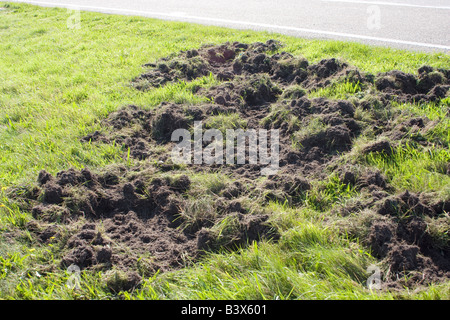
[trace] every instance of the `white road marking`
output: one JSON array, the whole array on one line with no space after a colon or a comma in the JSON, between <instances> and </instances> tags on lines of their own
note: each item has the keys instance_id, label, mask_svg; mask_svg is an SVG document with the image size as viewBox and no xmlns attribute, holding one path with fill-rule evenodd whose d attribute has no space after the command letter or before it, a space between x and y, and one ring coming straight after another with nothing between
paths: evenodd
<instances>
[{"instance_id":1,"label":"white road marking","mask_svg":"<svg viewBox=\"0 0 450 320\"><path fill-rule=\"evenodd\" d=\"M387 2L379 1L372 1L352 0L321 0L324 2L340 2L347 3L364 4L379 5L394 6L413 7L420 8L439 9L450 10L450 6L440 6L420 5L416 4L400 3Z\"/></svg>"},{"instance_id":2,"label":"white road marking","mask_svg":"<svg viewBox=\"0 0 450 320\"><path fill-rule=\"evenodd\" d=\"M177 18L188 20L192 20L216 23L235 24L233 25L256 27L264 29L274 29L308 33L330 36L334 36L355 39L376 41L381 42L401 44L415 46L450 50L450 46L402 40L353 34L329 31L294 27L290 26L283 26L261 23L214 18L185 15ZM111 13L115 12L119 14L134 14L138 16L161 17L173 19L174 15L170 13L166 13L146 11L126 9L91 6L76 6L69 4L34 1L18 1L33 4L37 4L61 7L75 7L80 10L86 10L101 11Z\"/></svg>"},{"instance_id":3,"label":"white road marking","mask_svg":"<svg viewBox=\"0 0 450 320\"><path fill-rule=\"evenodd\" d=\"M177 12L172 12L168 14L175 17L184 17L188 14L184 12L180 12L176 11Z\"/></svg>"}]
</instances>

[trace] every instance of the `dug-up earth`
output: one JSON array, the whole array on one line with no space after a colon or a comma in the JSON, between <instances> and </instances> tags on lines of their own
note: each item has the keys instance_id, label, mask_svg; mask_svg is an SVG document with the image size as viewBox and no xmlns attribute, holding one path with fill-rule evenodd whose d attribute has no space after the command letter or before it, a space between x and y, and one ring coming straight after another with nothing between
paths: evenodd
<instances>
[{"instance_id":1,"label":"dug-up earth","mask_svg":"<svg viewBox=\"0 0 450 320\"><path fill-rule=\"evenodd\" d=\"M437 124L428 118L393 112L390 119L378 116L380 111L390 109L392 102L439 102L448 96L450 85L450 71L424 66L414 75L395 70L375 75L365 74L358 69L336 59L327 59L314 64L280 50L281 45L275 41L264 43L228 43L181 52L146 65L147 71L130 82L138 90L149 90L181 81L188 82L212 74L220 83L215 86L193 88L195 94L208 98L207 102L195 106L162 102L157 108L146 109L131 105L123 107L103 120L104 128L80 139L85 142L95 144L114 143L123 145L124 157L137 159L132 166L116 165L104 168L76 170L69 168L54 175L41 171L34 186L19 194L12 192L11 197L32 213L33 218L26 227L40 244L59 243L62 249L60 269L75 264L82 269L105 270L117 268L127 273L128 279L120 289L132 289L139 285L142 276L181 268L198 260L204 252L235 249L263 239L277 241L281 235L269 222L271 213L263 208L268 201L285 201L292 206L300 208L314 180L326 179L330 174L336 174L343 183L371 196L353 206L336 209L338 215L345 216L357 212L371 212L360 240L375 256L388 266L384 283L391 286L405 278L409 287L447 280L450 275L450 248L447 241L444 245L429 234L429 223L449 224L450 201L435 198L427 193L396 192L380 171L341 159L354 152L354 141L362 134L372 133L373 139L356 152L361 156L376 153L389 157L399 145L424 133ZM204 128L212 128L225 119L244 129L280 129L280 169L276 175L261 178L259 165L178 165L171 162L172 132L178 128L191 129L194 121L202 121ZM358 84L365 94L348 100L334 100L323 98L307 98L310 92L344 82ZM228 176L217 187L201 192L198 186L199 177L218 173ZM432 143L421 140L416 142L422 144ZM369 116L361 117L361 110ZM444 174L450 174L449 166Z\"/></svg>"}]
</instances>

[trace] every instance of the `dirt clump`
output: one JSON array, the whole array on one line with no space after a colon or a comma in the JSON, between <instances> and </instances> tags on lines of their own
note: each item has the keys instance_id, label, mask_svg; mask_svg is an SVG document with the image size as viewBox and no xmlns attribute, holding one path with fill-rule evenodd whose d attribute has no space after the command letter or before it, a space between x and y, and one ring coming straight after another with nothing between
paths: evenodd
<instances>
[{"instance_id":1,"label":"dirt clump","mask_svg":"<svg viewBox=\"0 0 450 320\"><path fill-rule=\"evenodd\" d=\"M329 59L324 59L315 64L307 66L308 76L304 81L300 82L304 87L309 89L322 88L331 85L333 81L339 79L342 81L347 81L353 83L364 83L369 81L363 73L356 69L350 66L346 63L334 58Z\"/></svg>"},{"instance_id":2,"label":"dirt clump","mask_svg":"<svg viewBox=\"0 0 450 320\"><path fill-rule=\"evenodd\" d=\"M131 271L125 272L121 270L111 270L106 273L104 277L105 279L106 285L112 292L117 293L125 291L129 292L137 288L141 285L142 281L142 277L135 271Z\"/></svg>"},{"instance_id":3,"label":"dirt clump","mask_svg":"<svg viewBox=\"0 0 450 320\"><path fill-rule=\"evenodd\" d=\"M349 165L338 168L337 173L341 182L347 185L355 186L357 190L365 189L369 191L391 191L392 189L383 173L377 169L371 169L353 165Z\"/></svg>"},{"instance_id":4,"label":"dirt clump","mask_svg":"<svg viewBox=\"0 0 450 320\"><path fill-rule=\"evenodd\" d=\"M282 92L266 75L252 75L245 78L241 77L237 77L234 81L210 88L205 94L208 98L213 99L214 103L224 106L230 107L243 108L241 109L260 107L276 101L278 96Z\"/></svg>"},{"instance_id":5,"label":"dirt clump","mask_svg":"<svg viewBox=\"0 0 450 320\"><path fill-rule=\"evenodd\" d=\"M266 223L268 219L268 215L245 215L240 213L236 213L228 216L216 226L211 228L203 228L199 231L197 244L198 250L216 250L231 249L245 245L251 244L254 241L258 241L264 238L279 239L279 234L271 226Z\"/></svg>"},{"instance_id":6,"label":"dirt clump","mask_svg":"<svg viewBox=\"0 0 450 320\"><path fill-rule=\"evenodd\" d=\"M393 154L394 146L387 140L381 140L369 144L364 147L362 151L362 154L366 155L370 153L374 153L381 154L388 156L389 156Z\"/></svg>"},{"instance_id":7,"label":"dirt clump","mask_svg":"<svg viewBox=\"0 0 450 320\"><path fill-rule=\"evenodd\" d=\"M169 82L176 82L182 80L189 81L203 76L207 76L211 73L216 74L220 80L231 80L236 74L240 74L244 72L253 73L270 68L270 64L266 63L264 52L270 50L275 50L279 45L274 41L269 41L266 43L256 43L249 45L237 42L233 43L228 43L216 46L206 45L197 50L189 50L180 52L178 56L162 58L155 63L149 63L144 66L153 68L147 72L142 74L133 80L135 87L140 90L147 90L153 87L163 86Z\"/></svg>"},{"instance_id":8,"label":"dirt clump","mask_svg":"<svg viewBox=\"0 0 450 320\"><path fill-rule=\"evenodd\" d=\"M151 125L151 134L154 139L160 141L170 141L172 133L177 129L188 129L189 126L186 115L180 108L169 105L162 108L156 113Z\"/></svg>"},{"instance_id":9,"label":"dirt clump","mask_svg":"<svg viewBox=\"0 0 450 320\"><path fill-rule=\"evenodd\" d=\"M167 180L155 179L144 182L138 179L121 179L112 173L100 175L95 174L86 169L80 171L70 170L59 172L56 179L42 172L40 176L46 176L48 181L42 186L46 193L50 182L53 190L57 188L64 196L64 201L58 201L59 205L55 205L53 196L50 202L45 196L42 203L35 199L36 205L32 208L33 216L38 220L49 222L69 223L84 219L90 221L69 239L66 247L71 250L61 258L61 266L66 267L72 264L77 264L81 269L101 264L108 264L119 265L127 254L120 252L120 247L125 246L133 250L136 256L145 252L154 256L153 264L162 268L176 266L182 252L191 253L195 255L193 235L186 236L176 230L176 226L173 222L179 210L177 196L189 188L190 183L187 177L178 179L174 185L170 185ZM90 183L86 183L85 177L90 177ZM104 230L98 230L101 223ZM59 213L59 219L53 218ZM162 248L167 249L160 253Z\"/></svg>"},{"instance_id":10,"label":"dirt clump","mask_svg":"<svg viewBox=\"0 0 450 320\"><path fill-rule=\"evenodd\" d=\"M402 102L434 102L446 97L450 88L450 81L448 75L448 70L440 69L435 69L429 66L425 66L418 69L418 76L417 76L396 70L378 74L375 83L376 89L383 93L385 97Z\"/></svg>"},{"instance_id":11,"label":"dirt clump","mask_svg":"<svg viewBox=\"0 0 450 320\"><path fill-rule=\"evenodd\" d=\"M308 180L300 177L288 175L277 175L268 178L261 187L262 190L265 190L264 195L265 199L271 201L287 202L292 205L299 203L301 203L304 199L306 192L311 189L311 185Z\"/></svg>"},{"instance_id":12,"label":"dirt clump","mask_svg":"<svg viewBox=\"0 0 450 320\"><path fill-rule=\"evenodd\" d=\"M387 287L395 287L401 285L413 286L420 284L429 284L440 279L450 278L450 247L442 247L430 232L429 223L438 217L446 216L441 204L436 206L430 203L419 194L405 192L398 195L386 197L374 205L381 217L371 224L367 240L371 247L375 256L383 259L389 267L386 273ZM400 279L408 279L405 283Z\"/></svg>"}]
</instances>

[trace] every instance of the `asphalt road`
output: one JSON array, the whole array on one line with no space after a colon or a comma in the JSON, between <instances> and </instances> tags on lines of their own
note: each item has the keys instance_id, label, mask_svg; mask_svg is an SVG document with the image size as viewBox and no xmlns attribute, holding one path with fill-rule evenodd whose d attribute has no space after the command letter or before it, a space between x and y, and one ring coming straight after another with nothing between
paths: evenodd
<instances>
[{"instance_id":1,"label":"asphalt road","mask_svg":"<svg viewBox=\"0 0 450 320\"><path fill-rule=\"evenodd\" d=\"M233 0L222 1L202 0L135 0L131 1L115 0L54 0L38 1L16 1L48 6L55 6L117 14L137 15L169 20L183 21L242 29L263 30L301 37L327 39L348 40L367 44L430 52L450 52L450 0L386 0L382 1L338 0Z\"/></svg>"}]
</instances>

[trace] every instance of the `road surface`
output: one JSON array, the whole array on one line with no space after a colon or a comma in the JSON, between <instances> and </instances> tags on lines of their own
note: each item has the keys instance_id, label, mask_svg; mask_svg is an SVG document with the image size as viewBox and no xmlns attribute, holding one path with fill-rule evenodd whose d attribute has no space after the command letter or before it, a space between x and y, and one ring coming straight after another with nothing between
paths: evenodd
<instances>
[{"instance_id":1,"label":"road surface","mask_svg":"<svg viewBox=\"0 0 450 320\"><path fill-rule=\"evenodd\" d=\"M367 44L430 52L450 52L450 0L386 0L382 1L344 0L231 0L223 1L201 0L135 0L131 1L115 0L54 0L38 1L19 1L45 6L54 6L116 14L137 15L169 20L183 21L242 29L263 30L301 37L327 39L348 40Z\"/></svg>"}]
</instances>

